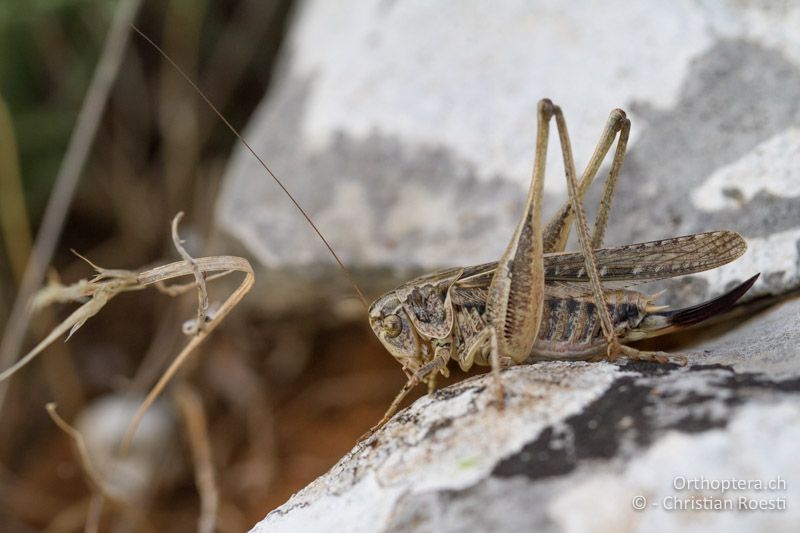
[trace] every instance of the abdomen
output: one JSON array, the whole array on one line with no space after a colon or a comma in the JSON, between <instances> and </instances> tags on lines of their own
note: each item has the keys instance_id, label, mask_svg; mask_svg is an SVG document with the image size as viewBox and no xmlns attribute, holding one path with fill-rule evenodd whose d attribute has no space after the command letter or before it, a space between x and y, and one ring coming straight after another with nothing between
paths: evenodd
<instances>
[{"instance_id":1,"label":"abdomen","mask_svg":"<svg viewBox=\"0 0 800 533\"><path fill-rule=\"evenodd\" d=\"M548 295L545 300L543 314L537 338L528 361L555 359L562 360L578 360L587 359L605 352L607 344L602 331L600 317L590 295L577 297L569 296ZM605 293L611 319L619 338L624 338L627 332L638 325L644 317L648 299L644 294L634 291L618 290Z\"/></svg>"}]
</instances>

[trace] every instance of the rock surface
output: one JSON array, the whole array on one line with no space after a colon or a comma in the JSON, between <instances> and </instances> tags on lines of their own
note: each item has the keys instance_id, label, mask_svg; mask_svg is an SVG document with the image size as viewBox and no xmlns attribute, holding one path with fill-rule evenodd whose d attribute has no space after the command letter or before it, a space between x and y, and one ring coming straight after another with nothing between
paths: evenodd
<instances>
[{"instance_id":1,"label":"rock surface","mask_svg":"<svg viewBox=\"0 0 800 533\"><path fill-rule=\"evenodd\" d=\"M622 244L715 229L736 229L749 241L748 254L729 266L670 283L666 302L675 305L707 299L758 272L763 274L746 298L785 295L800 286L800 52L800 6L787 2L608 2L593 4L511 1L499 7L476 1L448 3L308 0L298 11L283 53L283 73L245 134L307 210L372 295L418 272L446 266L475 264L497 259L507 243L526 195L532 162L536 101L549 96L566 111L578 168L586 163L611 108L628 110L634 128L610 222L607 244ZM688 367L598 363L548 363L506 370L507 408L500 413L490 404L486 378L471 379L421 399L258 525L254 531L675 531L794 531L800 520L800 470L796 450L800 437L800 336L795 323L800 301L786 301L706 343ZM243 242L269 272L258 280L272 295L263 302L274 309L301 308L336 299L346 283L322 244L249 154L241 151L234 156L217 209L217 225ZM551 144L545 200L551 213L566 197L557 144ZM751 488L722 492L710 485L734 479L751 480ZM675 510L693 498L696 505L734 505L737 510ZM740 505L756 502L786 509L743 512ZM586 202L591 215L601 192L595 187ZM777 483L775 490L754 490L754 482ZM635 495L647 499L642 511L633 509Z\"/></svg>"},{"instance_id":2,"label":"rock surface","mask_svg":"<svg viewBox=\"0 0 800 533\"><path fill-rule=\"evenodd\" d=\"M800 519L800 464L797 460L797 444L800 440L800 359L796 356L800 334L792 321L785 319L800 314L800 301L794 300L761 314L692 356L690 367L636 363L625 364L552 362L512 368L503 373L508 405L501 413L489 403L488 376L471 379L421 398L371 438L357 446L332 469L267 516L253 532L334 531L597 531L601 532L742 531L795 531ZM719 483L741 480L751 485L723 491ZM731 505L729 510L686 509L691 505ZM744 505L773 505L777 510L746 510Z\"/></svg>"},{"instance_id":3,"label":"rock surface","mask_svg":"<svg viewBox=\"0 0 800 533\"><path fill-rule=\"evenodd\" d=\"M799 6L791 3L729 2L608 2L583 6L523 1L505 2L501 8L478 1L448 3L364 1L302 3L284 48L282 76L254 117L246 135L324 231L346 264L358 270L358 279L374 292L388 288L400 278L438 267L475 264L498 258L515 224L527 189L532 161L536 101L548 96L565 109L578 168L588 159L611 108L627 109L633 124L632 139L610 223L608 244L620 244L714 229L735 229L751 243L748 255L734 265L685 280L673 294L676 303L712 296L759 271L764 273L749 297L780 293L798 286L800 223L800 73ZM346 283L328 253L291 204L247 152L239 150L230 168L217 211L218 225L239 239L271 271L259 281L274 289L264 305L300 307L335 293ZM552 142L546 191L550 211L564 200L565 186L557 148ZM600 193L597 189L587 203L591 213Z\"/></svg>"}]
</instances>

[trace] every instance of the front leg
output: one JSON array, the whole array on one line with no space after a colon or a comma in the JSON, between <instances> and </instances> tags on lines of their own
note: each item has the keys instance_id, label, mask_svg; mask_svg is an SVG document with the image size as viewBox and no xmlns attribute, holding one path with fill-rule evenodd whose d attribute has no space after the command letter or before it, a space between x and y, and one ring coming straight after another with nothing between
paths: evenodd
<instances>
[{"instance_id":1,"label":"front leg","mask_svg":"<svg viewBox=\"0 0 800 533\"><path fill-rule=\"evenodd\" d=\"M450 344L437 346L433 359L422 367L409 377L406 383L397 395L381 420L363 435L359 439L359 441L366 439L386 423L397 411L401 403L408 393L418 385L427 381L430 385L435 378L436 374L441 371L447 376L447 365L451 357Z\"/></svg>"}]
</instances>

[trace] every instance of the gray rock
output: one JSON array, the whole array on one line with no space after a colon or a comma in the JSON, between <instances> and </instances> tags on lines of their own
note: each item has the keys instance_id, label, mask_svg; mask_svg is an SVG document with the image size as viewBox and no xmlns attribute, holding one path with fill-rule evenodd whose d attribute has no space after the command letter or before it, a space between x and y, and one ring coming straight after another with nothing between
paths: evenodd
<instances>
[{"instance_id":1,"label":"gray rock","mask_svg":"<svg viewBox=\"0 0 800 533\"><path fill-rule=\"evenodd\" d=\"M747 256L734 265L685 280L672 295L676 305L713 295L761 270L764 274L748 297L781 293L797 287L800 233L800 86L800 41L794 38L800 7L790 3L720 2L712 3L608 2L599 7L521 1L504 3L501 9L478 1L445 5L417 1L328 3L305 1L285 45L282 75L254 117L247 136L319 225L343 259L374 294L415 273L445 266L474 264L499 258L518 216L527 187L532 160L536 101L546 95L565 108L579 169L591 153L608 112L616 106L628 110L633 122L632 140L611 219L607 243L620 244L714 229L741 231L751 245ZM260 281L285 294L280 305L301 307L340 292L346 282L323 245L249 153L239 149L230 167L217 210L218 225L241 240L269 271ZM553 145L546 188L549 211L566 197L560 158ZM599 190L587 202L593 213Z\"/></svg>"},{"instance_id":2,"label":"gray rock","mask_svg":"<svg viewBox=\"0 0 800 533\"><path fill-rule=\"evenodd\" d=\"M552 362L512 368L503 373L508 405L501 413L490 402L489 375L471 379L421 398L368 440L358 445L329 471L268 515L252 531L609 531L795 531L800 519L800 468L795 451L800 434L800 362L795 354L800 335L790 319L800 313L800 301L789 302L747 322L737 333L737 345L724 338L714 342L713 350L692 353L691 366ZM744 507L754 505L775 506L772 510L751 511ZM643 510L634 509L639 495L646 500ZM712 512L699 506L714 506L731 506ZM740 483L723 491L722 483Z\"/></svg>"},{"instance_id":3,"label":"gray rock","mask_svg":"<svg viewBox=\"0 0 800 533\"><path fill-rule=\"evenodd\" d=\"M730 266L668 283L666 302L676 305L707 299L760 271L762 275L747 297L786 295L800 284L800 41L796 37L800 8L792 3L615 1L593 4L516 1L496 5L475 1L449 3L308 0L299 11L285 46L282 76L256 114L246 135L314 219L371 295L421 271L498 259L516 223L530 180L537 100L548 96L566 111L578 168L586 163L611 109L627 109L633 124L631 143L611 217L607 244L622 244L715 229L736 229L749 241L748 253ZM503 372L509 400L502 413L490 404L486 378L471 379L422 398L255 527L254 531L675 531L794 531L800 520L800 466L795 449L800 438L800 336L794 322L800 303L791 300L702 345L689 367L598 363L542 363ZM272 287L267 305L300 308L335 299L346 282L322 244L249 154L239 150L231 164L217 209L218 226L240 239L268 272L258 278L262 287ZM556 143L550 147L546 195L547 215L564 202L566 189ZM693 505L732 505L731 511L674 510L705 495ZM716 483L750 479L750 487L721 492ZM743 512L742 506L755 502L786 509ZM600 187L591 190L586 209L594 214ZM636 495L648 500L641 512L632 508ZM752 485L772 481L779 486L760 491Z\"/></svg>"}]
</instances>

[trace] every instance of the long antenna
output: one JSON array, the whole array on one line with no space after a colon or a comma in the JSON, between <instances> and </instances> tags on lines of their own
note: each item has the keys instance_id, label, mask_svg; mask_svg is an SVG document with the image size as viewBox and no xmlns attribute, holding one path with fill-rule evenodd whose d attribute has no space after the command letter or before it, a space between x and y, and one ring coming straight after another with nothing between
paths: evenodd
<instances>
[{"instance_id":1,"label":"long antenna","mask_svg":"<svg viewBox=\"0 0 800 533\"><path fill-rule=\"evenodd\" d=\"M132 29L160 53L198 94L242 144L256 159L284 192L306 220L325 245L334 258L354 289L365 308L369 307L368 303L362 292L356 283L351 273L345 266L329 243L307 213L282 182L244 138L232 125L197 85L165 51L136 26L131 24Z\"/></svg>"}]
</instances>

